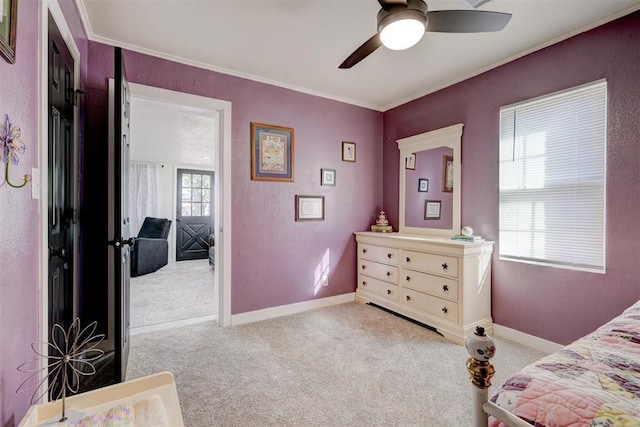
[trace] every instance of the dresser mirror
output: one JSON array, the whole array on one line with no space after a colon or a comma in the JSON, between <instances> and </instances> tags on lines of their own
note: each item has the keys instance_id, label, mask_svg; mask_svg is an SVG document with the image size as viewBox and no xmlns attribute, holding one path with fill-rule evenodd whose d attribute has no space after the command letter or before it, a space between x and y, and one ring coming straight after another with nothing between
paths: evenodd
<instances>
[{"instance_id":1,"label":"dresser mirror","mask_svg":"<svg viewBox=\"0 0 640 427\"><path fill-rule=\"evenodd\" d=\"M451 236L460 232L460 214L461 174L460 159L463 124L458 124L449 127L397 140L400 153L399 195L399 233L441 236Z\"/></svg>"}]
</instances>

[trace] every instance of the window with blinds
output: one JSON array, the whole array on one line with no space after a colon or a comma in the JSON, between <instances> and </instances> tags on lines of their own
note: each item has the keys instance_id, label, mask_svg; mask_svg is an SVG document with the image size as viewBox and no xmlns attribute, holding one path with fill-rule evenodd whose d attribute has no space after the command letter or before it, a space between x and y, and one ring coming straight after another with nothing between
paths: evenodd
<instances>
[{"instance_id":1,"label":"window with blinds","mask_svg":"<svg viewBox=\"0 0 640 427\"><path fill-rule=\"evenodd\" d=\"M597 82L502 108L500 112L499 197L499 256L503 259L582 270L605 272L605 197L606 163L606 81Z\"/></svg>"}]
</instances>

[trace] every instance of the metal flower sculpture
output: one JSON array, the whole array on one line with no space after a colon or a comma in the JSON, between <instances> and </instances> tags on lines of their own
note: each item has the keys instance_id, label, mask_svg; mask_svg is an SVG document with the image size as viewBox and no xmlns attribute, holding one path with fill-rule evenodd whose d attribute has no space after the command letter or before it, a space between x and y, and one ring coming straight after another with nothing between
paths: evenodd
<instances>
[{"instance_id":1,"label":"metal flower sculpture","mask_svg":"<svg viewBox=\"0 0 640 427\"><path fill-rule=\"evenodd\" d=\"M22 140L21 133L21 129L17 126L12 124L8 115L5 115L5 126L0 129L0 143L2 143L3 159L5 163L5 180L7 184L14 188L21 188L31 181L31 176L27 174L23 176L23 184L14 184L10 181L9 172L9 164L19 165L19 159L18 154L23 154L26 150L26 146Z\"/></svg>"},{"instance_id":2,"label":"metal flower sculpture","mask_svg":"<svg viewBox=\"0 0 640 427\"><path fill-rule=\"evenodd\" d=\"M95 374L96 370L92 362L96 361L104 354L103 350L96 348L104 338L104 334L93 335L98 322L93 322L81 330L80 319L76 318L66 332L60 325L55 324L52 329L51 337L52 342L39 342L31 344L33 351L39 356L20 365L17 369L21 372L30 373L29 377L18 387L17 393L35 387L31 400L33 405L48 393L50 401L62 398L62 414L60 422L67 420L65 412L65 399L68 392L74 394L79 391L80 376L89 376ZM40 357L48 361L48 365L43 368L39 368Z\"/></svg>"}]
</instances>

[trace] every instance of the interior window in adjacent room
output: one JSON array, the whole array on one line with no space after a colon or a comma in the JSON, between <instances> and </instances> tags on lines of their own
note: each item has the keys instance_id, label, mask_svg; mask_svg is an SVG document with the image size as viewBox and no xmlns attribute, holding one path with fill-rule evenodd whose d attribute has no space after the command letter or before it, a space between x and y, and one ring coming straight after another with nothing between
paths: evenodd
<instances>
[{"instance_id":1,"label":"interior window in adjacent room","mask_svg":"<svg viewBox=\"0 0 640 427\"><path fill-rule=\"evenodd\" d=\"M607 91L606 80L585 85L501 108L500 114L499 195L499 254L501 259L548 265L559 267L600 272L605 272L605 197L606 165L606 103Z\"/></svg>"}]
</instances>

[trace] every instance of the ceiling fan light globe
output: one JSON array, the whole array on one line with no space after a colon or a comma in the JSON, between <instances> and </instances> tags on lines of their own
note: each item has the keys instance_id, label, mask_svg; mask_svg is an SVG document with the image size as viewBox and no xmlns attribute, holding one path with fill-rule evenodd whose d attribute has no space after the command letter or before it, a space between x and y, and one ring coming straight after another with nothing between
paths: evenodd
<instances>
[{"instance_id":1,"label":"ceiling fan light globe","mask_svg":"<svg viewBox=\"0 0 640 427\"><path fill-rule=\"evenodd\" d=\"M410 48L419 42L424 34L425 30L425 22L413 18L395 20L384 26L379 33L382 44L386 47L393 50L402 50Z\"/></svg>"}]
</instances>

